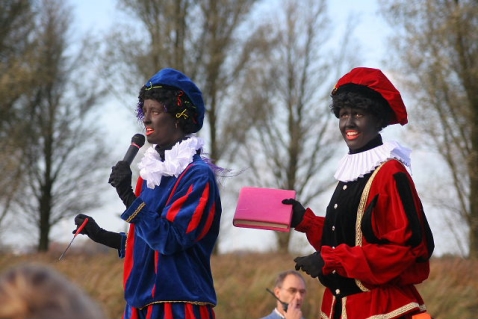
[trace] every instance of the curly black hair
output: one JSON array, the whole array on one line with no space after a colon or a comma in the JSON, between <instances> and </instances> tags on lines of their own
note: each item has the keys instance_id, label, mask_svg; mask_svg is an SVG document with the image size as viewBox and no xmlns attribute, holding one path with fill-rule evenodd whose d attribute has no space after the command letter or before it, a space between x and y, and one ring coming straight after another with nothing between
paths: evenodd
<instances>
[{"instance_id":1,"label":"curly black hair","mask_svg":"<svg viewBox=\"0 0 478 319\"><path fill-rule=\"evenodd\" d=\"M365 86L350 83L342 86L338 89L333 91L331 95L332 100L332 104L330 105L330 109L338 119L339 117L340 109L345 107L358 108L370 113L382 121L382 129L388 126L393 116L393 111L387 101L377 92Z\"/></svg>"},{"instance_id":2,"label":"curly black hair","mask_svg":"<svg viewBox=\"0 0 478 319\"><path fill-rule=\"evenodd\" d=\"M196 108L185 93L180 89L173 87L161 85L161 86L150 87L144 86L140 89L136 111L137 118L142 121L144 118L143 108L145 100L149 99L157 101L163 105L167 113L169 113L176 118L178 125L184 133L189 134L193 133L197 131L197 113Z\"/></svg>"}]
</instances>

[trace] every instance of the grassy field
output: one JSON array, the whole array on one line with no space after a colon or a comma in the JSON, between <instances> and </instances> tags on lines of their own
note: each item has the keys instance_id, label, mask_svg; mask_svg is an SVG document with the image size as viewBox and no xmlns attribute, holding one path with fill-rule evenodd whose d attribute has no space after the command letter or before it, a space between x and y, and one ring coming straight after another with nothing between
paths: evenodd
<instances>
[{"instance_id":1,"label":"grassy field","mask_svg":"<svg viewBox=\"0 0 478 319\"><path fill-rule=\"evenodd\" d=\"M213 273L218 297L218 304L215 310L217 319L254 319L267 315L276 304L273 298L265 289L272 289L275 276L278 272L293 268L294 264L292 260L295 256L270 253L237 253L214 256L212 260ZM41 262L50 265L65 275L85 290L102 305L109 318L121 318L124 303L122 292L122 261L116 257L116 252L105 254L76 254L72 252L59 262L57 253L24 255L20 256L4 254L0 257L0 271L19 263L27 261ZM478 261L472 261L454 257L444 257L431 260L431 277L418 287L426 302L430 313L437 319L478 319ZM303 310L306 319L319 319L319 310L323 288L318 281L306 276L308 292Z\"/></svg>"}]
</instances>

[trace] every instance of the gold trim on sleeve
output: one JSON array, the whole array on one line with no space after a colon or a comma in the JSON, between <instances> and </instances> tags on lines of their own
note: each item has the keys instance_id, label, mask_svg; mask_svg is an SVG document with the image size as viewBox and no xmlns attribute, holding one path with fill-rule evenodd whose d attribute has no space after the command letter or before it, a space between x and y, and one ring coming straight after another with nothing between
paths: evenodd
<instances>
[{"instance_id":1,"label":"gold trim on sleeve","mask_svg":"<svg viewBox=\"0 0 478 319\"><path fill-rule=\"evenodd\" d=\"M126 221L126 222L130 223L137 215L145 206L145 204L143 201L137 208L134 212Z\"/></svg>"}]
</instances>

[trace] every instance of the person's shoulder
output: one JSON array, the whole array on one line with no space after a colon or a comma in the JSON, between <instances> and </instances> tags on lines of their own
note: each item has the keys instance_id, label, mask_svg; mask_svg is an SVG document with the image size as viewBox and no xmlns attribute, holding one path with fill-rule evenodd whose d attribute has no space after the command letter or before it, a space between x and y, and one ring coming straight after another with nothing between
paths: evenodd
<instances>
[{"instance_id":1,"label":"person's shoulder","mask_svg":"<svg viewBox=\"0 0 478 319\"><path fill-rule=\"evenodd\" d=\"M198 171L211 171L212 173L212 170L208 163L200 156L199 155L195 155L193 158L193 161L188 165L190 166L189 169L192 169Z\"/></svg>"},{"instance_id":2,"label":"person's shoulder","mask_svg":"<svg viewBox=\"0 0 478 319\"><path fill-rule=\"evenodd\" d=\"M380 188L384 185L395 181L394 177L397 174L404 174L409 177L410 175L403 163L395 159L391 159L383 163L383 164L379 169L374 179L372 184L374 188Z\"/></svg>"},{"instance_id":3,"label":"person's shoulder","mask_svg":"<svg viewBox=\"0 0 478 319\"><path fill-rule=\"evenodd\" d=\"M215 180L214 172L208 163L198 155L195 155L192 162L185 169L182 174L184 179L185 177L188 181L191 177L196 180L199 179L204 179L208 180L213 179Z\"/></svg>"},{"instance_id":4,"label":"person's shoulder","mask_svg":"<svg viewBox=\"0 0 478 319\"><path fill-rule=\"evenodd\" d=\"M407 170L404 164L398 160L396 159L390 159L384 163L381 169L381 171L392 172L407 172Z\"/></svg>"},{"instance_id":5,"label":"person's shoulder","mask_svg":"<svg viewBox=\"0 0 478 319\"><path fill-rule=\"evenodd\" d=\"M281 319L281 317L276 314L275 311L272 311L270 314L264 317L260 318L261 319Z\"/></svg>"},{"instance_id":6,"label":"person's shoulder","mask_svg":"<svg viewBox=\"0 0 478 319\"><path fill-rule=\"evenodd\" d=\"M197 172L197 171L201 171L209 173L214 174L214 172L212 168L213 163L207 162L210 161L204 158L199 155L195 155L191 164L190 162L190 169L191 169Z\"/></svg>"},{"instance_id":7,"label":"person's shoulder","mask_svg":"<svg viewBox=\"0 0 478 319\"><path fill-rule=\"evenodd\" d=\"M197 165L199 167L209 167L209 166L205 159L201 156L197 154L195 155L194 155L192 163L193 165Z\"/></svg>"}]
</instances>

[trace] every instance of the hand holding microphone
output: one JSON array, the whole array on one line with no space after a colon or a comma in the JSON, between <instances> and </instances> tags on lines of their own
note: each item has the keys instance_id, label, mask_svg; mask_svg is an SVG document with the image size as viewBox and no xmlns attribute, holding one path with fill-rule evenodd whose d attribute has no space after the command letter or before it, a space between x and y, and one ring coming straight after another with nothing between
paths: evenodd
<instances>
[{"instance_id":1,"label":"hand holding microphone","mask_svg":"<svg viewBox=\"0 0 478 319\"><path fill-rule=\"evenodd\" d=\"M116 165L112 167L112 171L109 178L108 183L115 187L118 194L121 199L127 208L136 198L132 189L131 183L132 181L132 172L130 166L134 158L138 152L140 148L144 145L145 141L144 135L140 134L135 134L131 140L131 144L126 153L122 161L118 161Z\"/></svg>"},{"instance_id":2,"label":"hand holding microphone","mask_svg":"<svg viewBox=\"0 0 478 319\"><path fill-rule=\"evenodd\" d=\"M112 171L109 178L108 183L117 189L123 189L121 188L131 187L132 177L132 171L128 162L124 161L119 161L112 167Z\"/></svg>"},{"instance_id":3,"label":"hand holding microphone","mask_svg":"<svg viewBox=\"0 0 478 319\"><path fill-rule=\"evenodd\" d=\"M123 161L127 162L130 165L137 154L140 148L144 145L145 141L145 136L141 134L138 133L133 136L131 140L131 143L123 159Z\"/></svg>"}]
</instances>

